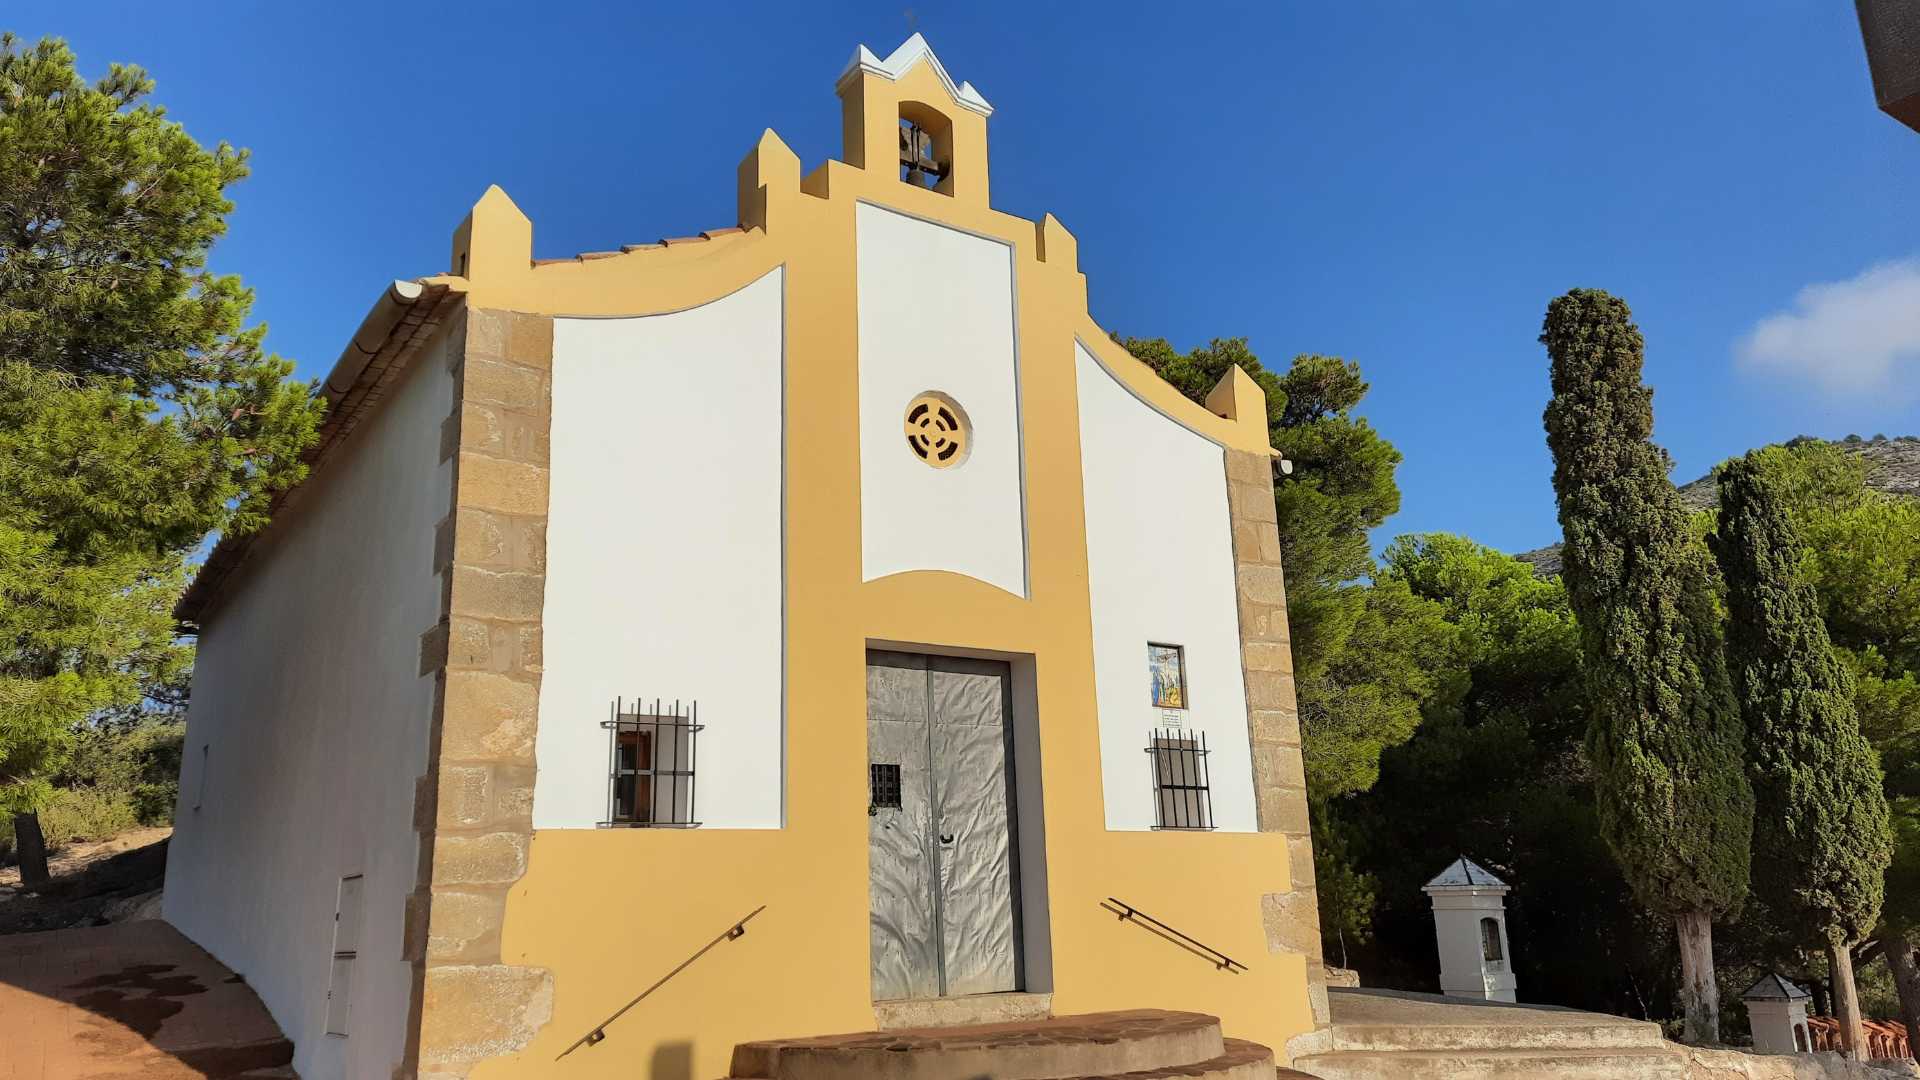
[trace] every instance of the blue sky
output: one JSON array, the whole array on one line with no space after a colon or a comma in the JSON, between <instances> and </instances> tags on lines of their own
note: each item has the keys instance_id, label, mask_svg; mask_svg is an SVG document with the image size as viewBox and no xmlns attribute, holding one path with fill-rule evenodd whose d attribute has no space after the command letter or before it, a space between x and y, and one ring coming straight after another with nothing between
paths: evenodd
<instances>
[{"instance_id":1,"label":"blue sky","mask_svg":"<svg viewBox=\"0 0 1920 1080\"><path fill-rule=\"evenodd\" d=\"M1920 181L1920 137L1876 112L1852 5L1827 2L1083 4L912 3L646 5L138 4L12 3L4 24L23 36L64 35L90 75L116 59L148 67L171 114L197 136L252 148L255 166L214 264L254 285L271 347L323 375L385 280L443 271L450 232L488 183L500 183L535 221L537 255L568 255L734 223L734 167L765 126L777 130L809 168L840 150L833 80L858 42L884 55L915 28L991 101L994 204L1012 214L1056 213L1077 235L1095 317L1112 330L1191 343L1242 334L1271 366L1308 351L1357 359L1374 386L1362 412L1403 451L1403 510L1379 534L1446 529L1513 551L1558 538L1541 422L1547 367L1536 337L1546 301L1571 286L1601 286L1629 299L1648 338L1659 437L1688 480L1730 453L1793 436L1920 432Z\"/></svg>"}]
</instances>

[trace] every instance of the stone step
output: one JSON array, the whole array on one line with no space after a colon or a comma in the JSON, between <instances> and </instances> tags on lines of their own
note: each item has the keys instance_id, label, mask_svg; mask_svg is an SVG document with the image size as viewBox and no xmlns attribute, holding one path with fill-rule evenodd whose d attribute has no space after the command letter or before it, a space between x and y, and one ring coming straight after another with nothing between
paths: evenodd
<instances>
[{"instance_id":1,"label":"stone step","mask_svg":"<svg viewBox=\"0 0 1920 1080\"><path fill-rule=\"evenodd\" d=\"M1052 1015L1050 993L1007 992L954 997L877 1001L873 1003L878 1028L885 1030L982 1025L993 1023L1029 1022L1049 1019Z\"/></svg>"},{"instance_id":2,"label":"stone step","mask_svg":"<svg viewBox=\"0 0 1920 1080\"><path fill-rule=\"evenodd\" d=\"M1683 1055L1668 1047L1549 1050L1381 1051L1335 1051L1294 1060L1293 1067L1321 1080L1549 1080L1685 1080L1689 1071Z\"/></svg>"},{"instance_id":3,"label":"stone step","mask_svg":"<svg viewBox=\"0 0 1920 1080\"><path fill-rule=\"evenodd\" d=\"M236 1044L219 1044L187 1048L168 1048L168 1055L202 1076L213 1078L252 1076L260 1071L289 1066L294 1056L294 1045L284 1038L271 1038Z\"/></svg>"},{"instance_id":4,"label":"stone step","mask_svg":"<svg viewBox=\"0 0 1920 1080\"><path fill-rule=\"evenodd\" d=\"M1225 1039L1223 1055L1207 1061L1186 1065L1099 1077L1078 1077L1071 1080L1315 1080L1307 1074L1275 1066L1273 1051L1263 1045L1242 1040Z\"/></svg>"},{"instance_id":5,"label":"stone step","mask_svg":"<svg viewBox=\"0 0 1920 1080\"><path fill-rule=\"evenodd\" d=\"M1214 1062L1228 1053L1216 1018L1205 1014L1156 1010L1133 1010L1059 1017L1032 1022L907 1029L745 1043L735 1048L729 1076L738 1080L952 1080L957 1077L1003 1080L1053 1080L1145 1074ZM1253 1076L1225 1072L1221 1080L1256 1080Z\"/></svg>"},{"instance_id":6,"label":"stone step","mask_svg":"<svg viewBox=\"0 0 1920 1080\"><path fill-rule=\"evenodd\" d=\"M1220 1056L1196 1063L1100 1077L1081 1077L1074 1080L1274 1080L1278 1077L1311 1079L1296 1071L1276 1069L1273 1052L1268 1047L1252 1042L1228 1038L1223 1040L1224 1048Z\"/></svg>"},{"instance_id":7,"label":"stone step","mask_svg":"<svg viewBox=\"0 0 1920 1080\"><path fill-rule=\"evenodd\" d=\"M1334 1023L1330 1032L1332 1051L1444 1051L1540 1049L1551 1050L1656 1048L1666 1044L1661 1028L1655 1023L1616 1018L1606 1023L1537 1023L1532 1025L1509 1023ZM1590 1014L1573 1014L1577 1020Z\"/></svg>"}]
</instances>

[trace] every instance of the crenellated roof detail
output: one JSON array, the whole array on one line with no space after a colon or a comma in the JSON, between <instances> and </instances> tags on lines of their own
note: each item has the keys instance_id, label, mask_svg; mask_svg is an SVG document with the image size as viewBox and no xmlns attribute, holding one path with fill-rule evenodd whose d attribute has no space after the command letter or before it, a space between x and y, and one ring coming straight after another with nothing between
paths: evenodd
<instances>
[{"instance_id":1,"label":"crenellated roof detail","mask_svg":"<svg viewBox=\"0 0 1920 1080\"><path fill-rule=\"evenodd\" d=\"M990 116L994 109L969 82L955 82L921 34L916 32L883 60L863 44L857 47L853 56L836 82L842 84L857 72L868 72L896 82L920 61L927 62L953 99L963 107L984 117Z\"/></svg>"}]
</instances>

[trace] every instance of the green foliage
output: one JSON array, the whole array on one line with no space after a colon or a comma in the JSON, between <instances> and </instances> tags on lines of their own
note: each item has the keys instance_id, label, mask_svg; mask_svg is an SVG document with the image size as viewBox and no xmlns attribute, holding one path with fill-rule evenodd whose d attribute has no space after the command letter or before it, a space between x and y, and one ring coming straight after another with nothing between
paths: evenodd
<instances>
[{"instance_id":1,"label":"green foliage","mask_svg":"<svg viewBox=\"0 0 1920 1080\"><path fill-rule=\"evenodd\" d=\"M1920 500L1874 495L1855 504L1815 516L1806 526L1809 555L1809 572L1820 594L1823 613L1835 642L1855 650L1874 648L1898 671L1920 671Z\"/></svg>"},{"instance_id":2,"label":"green foliage","mask_svg":"<svg viewBox=\"0 0 1920 1080\"><path fill-rule=\"evenodd\" d=\"M1190 400L1201 403L1232 367L1239 366L1264 392L1270 429L1281 424L1289 398L1278 375L1266 369L1248 347L1245 338L1216 339L1187 353L1180 353L1165 339L1126 338L1116 334L1113 339Z\"/></svg>"},{"instance_id":3,"label":"green foliage","mask_svg":"<svg viewBox=\"0 0 1920 1080\"><path fill-rule=\"evenodd\" d=\"M1298 355L1285 375L1266 370L1243 339L1218 339L1182 355L1163 339L1115 338L1121 344L1189 398L1200 403L1232 366L1240 366L1266 394L1271 444L1295 466L1291 474L1276 476L1276 512L1289 590L1289 618L1295 641L1296 663L1305 675L1339 651L1341 639L1364 605L1358 594L1340 588L1373 572L1368 533L1399 509L1399 493L1393 477L1402 455L1353 412L1369 389L1356 364L1333 357Z\"/></svg>"},{"instance_id":4,"label":"green foliage","mask_svg":"<svg viewBox=\"0 0 1920 1080\"><path fill-rule=\"evenodd\" d=\"M1265 369L1243 339L1218 339L1183 354L1163 339L1119 338L1115 340L1189 398L1200 403L1231 367L1240 366L1266 394L1270 442L1295 467L1275 480L1276 516L1288 591L1288 610L1310 790L1320 799L1369 786L1377 775L1380 750L1404 741L1418 724L1419 706L1433 686L1432 664L1444 646L1445 628L1411 594L1390 588L1383 592L1359 583L1374 571L1368 533L1400 507L1393 475L1402 455L1353 412L1369 389L1356 364L1327 356L1300 355L1283 375Z\"/></svg>"},{"instance_id":5,"label":"green foliage","mask_svg":"<svg viewBox=\"0 0 1920 1080\"><path fill-rule=\"evenodd\" d=\"M1890 823L1893 840L1893 855L1886 874L1885 901L1882 912L1883 920L1898 931L1910 934L1920 929L1920 795L1896 795L1889 798Z\"/></svg>"},{"instance_id":6,"label":"green foliage","mask_svg":"<svg viewBox=\"0 0 1920 1080\"><path fill-rule=\"evenodd\" d=\"M262 525L273 495L303 476L302 454L315 440L323 404L307 387L288 381L293 365L262 350L265 327L246 325L252 295L236 279L206 270L208 249L225 231L226 188L246 175L245 154L224 144L205 149L147 99L153 84L138 68L116 66L96 84L81 79L66 45L50 39L31 47L0 34L0 810L30 811L45 804L86 720L104 711L137 707L146 696L179 684L190 653L175 637L169 611L185 579L185 558L210 530L245 531Z\"/></svg>"},{"instance_id":7,"label":"green foliage","mask_svg":"<svg viewBox=\"0 0 1920 1080\"><path fill-rule=\"evenodd\" d=\"M51 796L51 775L65 764L76 726L101 710L138 703L148 682L173 679L187 662L188 653L175 639L171 610L184 576L179 554L115 547L70 525L94 505L83 490L70 502L61 495L62 478L90 467L70 457L73 431L93 430L107 446L146 421L135 412L119 412L112 423L102 423L101 400L114 398L113 391L75 387L68 378L0 361L0 813L29 812Z\"/></svg>"},{"instance_id":8,"label":"green foliage","mask_svg":"<svg viewBox=\"0 0 1920 1080\"><path fill-rule=\"evenodd\" d=\"M1598 290L1575 290L1550 303L1541 337L1552 361L1553 398L1544 414L1564 537L1564 580L1579 627L1590 713L1589 749L1595 766L1601 830L1643 905L1665 914L1736 911L1747 890L1754 799L1743 769L1743 731L1721 649L1710 563L1690 534L1688 515L1668 477L1671 461L1652 441L1651 391L1641 381L1643 341L1625 303Z\"/></svg>"},{"instance_id":9,"label":"green foliage","mask_svg":"<svg viewBox=\"0 0 1920 1080\"><path fill-rule=\"evenodd\" d=\"M1747 730L1747 753L1754 798L1754 886L1802 935L1853 944L1868 936L1879 917L1891 843L1879 768L1857 721L1853 676L1831 646L1814 589L1801 575L1801 544L1771 477L1754 455L1727 464L1719 471L1720 519L1712 544L1726 582L1729 623L1727 649Z\"/></svg>"},{"instance_id":10,"label":"green foliage","mask_svg":"<svg viewBox=\"0 0 1920 1080\"><path fill-rule=\"evenodd\" d=\"M1376 875L1361 868L1357 862L1354 847L1355 834L1338 815L1323 812L1312 817L1311 824L1315 863L1316 894L1323 935L1323 949L1327 962L1340 966L1349 966L1349 948L1365 945L1372 939L1372 917L1378 901L1379 880Z\"/></svg>"},{"instance_id":11,"label":"green foliage","mask_svg":"<svg viewBox=\"0 0 1920 1080\"><path fill-rule=\"evenodd\" d=\"M1403 456L1353 412L1369 389L1356 364L1330 357L1308 355L1295 358L1289 372L1278 381L1286 399L1281 419L1272 429L1272 443L1295 468L1276 485L1276 498L1283 551L1302 582L1341 582L1363 577L1373 570L1368 532L1399 510L1400 496L1393 475Z\"/></svg>"},{"instance_id":12,"label":"green foliage","mask_svg":"<svg viewBox=\"0 0 1920 1080\"><path fill-rule=\"evenodd\" d=\"M1920 678L1912 671L1895 672L1875 647L1870 645L1861 653L1841 652L1855 682L1855 705L1861 732L1875 748L1880 759L1885 789L1890 796L1920 796Z\"/></svg>"},{"instance_id":13,"label":"green foliage","mask_svg":"<svg viewBox=\"0 0 1920 1080\"><path fill-rule=\"evenodd\" d=\"M73 752L54 780L54 787L38 814L50 846L56 848L75 841L105 839L134 827L170 824L177 799L179 769L185 729L184 722L165 712L143 715L136 720L88 725L74 740ZM12 847L13 829L11 816L0 814L0 856Z\"/></svg>"},{"instance_id":14,"label":"green foliage","mask_svg":"<svg viewBox=\"0 0 1920 1080\"><path fill-rule=\"evenodd\" d=\"M79 77L71 50L51 38L29 49L11 35L0 35L0 308L0 359L101 381L136 399L151 397L167 404L174 438L193 452L147 465L171 478L162 546L217 528L243 532L262 525L271 495L304 476L300 453L311 444L321 407L307 387L288 381L293 364L262 352L265 326L245 327L253 295L234 277L205 270L206 255L232 208L224 190L247 174L246 155L224 143L207 150L146 99L154 84L139 68L116 65L94 85ZM95 461L114 463L118 446L96 452ZM97 468L75 483L98 479Z\"/></svg>"},{"instance_id":15,"label":"green foliage","mask_svg":"<svg viewBox=\"0 0 1920 1080\"><path fill-rule=\"evenodd\" d=\"M1356 921L1375 938L1355 956L1371 985L1433 990L1434 963L1431 912L1419 887L1455 855L1465 853L1521 885L1509 899L1509 928L1516 971L1531 997L1636 1016L1657 1015L1670 993L1671 940L1632 900L1599 835L1590 770L1582 746L1585 722L1578 634L1561 580L1537 580L1526 563L1454 535L1430 534L1397 538L1386 550L1382 579L1401 583L1440 611L1453 632L1453 649L1436 667L1436 688L1410 741L1381 755L1380 780L1366 791L1316 807L1316 870L1323 883L1330 869L1319 848L1321 831L1338 833L1348 865L1331 869L1371 880L1375 905L1339 926L1323 911L1326 941L1353 940Z\"/></svg>"},{"instance_id":16,"label":"green foliage","mask_svg":"<svg viewBox=\"0 0 1920 1080\"><path fill-rule=\"evenodd\" d=\"M1768 447L1751 455L1803 541L1799 570L1816 591L1827 632L1851 673L1860 730L1878 754L1892 821L1895 853L1887 873L1883 919L1888 925L1910 931L1920 927L1920 640L1920 500L1875 492L1867 486L1867 463L1836 444L1797 438L1784 447Z\"/></svg>"},{"instance_id":17,"label":"green foliage","mask_svg":"<svg viewBox=\"0 0 1920 1080\"><path fill-rule=\"evenodd\" d=\"M1343 590L1357 598L1357 609L1338 650L1311 672L1298 675L1298 694L1308 795L1317 801L1372 787L1378 777L1381 751L1405 742L1420 724L1422 704L1435 692L1449 670L1454 636L1438 605L1414 594L1404 582L1388 579L1369 586L1346 586Z\"/></svg>"},{"instance_id":18,"label":"green foliage","mask_svg":"<svg viewBox=\"0 0 1920 1080\"><path fill-rule=\"evenodd\" d=\"M37 812L48 851L56 851L72 843L108 839L141 825L139 815L133 803L121 794L89 787L71 788L55 788ZM15 847L14 823L12 815L0 818L0 858L11 855Z\"/></svg>"},{"instance_id":19,"label":"green foliage","mask_svg":"<svg viewBox=\"0 0 1920 1080\"><path fill-rule=\"evenodd\" d=\"M127 805L138 825L159 825L171 822L177 798L185 735L185 721L170 712L148 713L130 721L91 724L78 738L72 758L57 780L62 787L111 793Z\"/></svg>"},{"instance_id":20,"label":"green foliage","mask_svg":"<svg viewBox=\"0 0 1920 1080\"><path fill-rule=\"evenodd\" d=\"M1861 505L1873 496L1866 486L1869 462L1836 444L1802 437L1784 445L1766 446L1744 456L1766 475L1775 498L1790 516L1799 522L1811 514L1832 512ZM1716 483L1721 472L1739 459L1730 459L1714 469Z\"/></svg>"}]
</instances>

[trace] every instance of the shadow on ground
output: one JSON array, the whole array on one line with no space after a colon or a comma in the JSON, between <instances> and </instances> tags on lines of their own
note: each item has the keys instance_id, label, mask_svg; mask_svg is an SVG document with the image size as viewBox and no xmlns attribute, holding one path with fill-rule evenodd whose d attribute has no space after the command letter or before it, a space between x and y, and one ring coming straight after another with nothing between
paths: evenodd
<instances>
[{"instance_id":1,"label":"shadow on ground","mask_svg":"<svg viewBox=\"0 0 1920 1080\"><path fill-rule=\"evenodd\" d=\"M139 921L0 937L0 1073L36 1080L65 1077L116 1078L291 1078L292 1044L282 1036L258 998L244 981L163 921Z\"/></svg>"}]
</instances>

